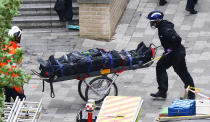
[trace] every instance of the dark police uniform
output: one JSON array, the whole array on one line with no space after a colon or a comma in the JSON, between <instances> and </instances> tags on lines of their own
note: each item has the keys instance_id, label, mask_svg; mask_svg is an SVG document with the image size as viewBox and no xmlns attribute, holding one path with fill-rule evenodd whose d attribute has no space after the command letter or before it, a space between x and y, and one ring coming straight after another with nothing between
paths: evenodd
<instances>
[{"instance_id":1,"label":"dark police uniform","mask_svg":"<svg viewBox=\"0 0 210 122\"><path fill-rule=\"evenodd\" d=\"M156 71L157 80L159 87L158 86L159 91L164 92L166 93L168 89L168 76L166 70L172 66L174 70L178 75L184 83L186 89L188 85L194 87L194 83L192 78L189 73L187 69L185 58L186 54L185 48L181 43L182 39L181 38L176 32L174 29L174 24L166 20L162 20L158 26L158 33L161 44L163 47L165 51L166 54L167 50L167 49L171 49L173 51L167 55L164 55L163 53L163 57L157 62ZM195 97L193 93L189 93L188 97L193 99Z\"/></svg>"}]
</instances>

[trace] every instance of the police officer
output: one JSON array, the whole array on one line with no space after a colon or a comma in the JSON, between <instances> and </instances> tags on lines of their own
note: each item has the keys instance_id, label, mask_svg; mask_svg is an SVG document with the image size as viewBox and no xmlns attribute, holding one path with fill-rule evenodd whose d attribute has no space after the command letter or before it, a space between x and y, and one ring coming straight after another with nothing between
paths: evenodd
<instances>
[{"instance_id":1,"label":"police officer","mask_svg":"<svg viewBox=\"0 0 210 122\"><path fill-rule=\"evenodd\" d=\"M195 8L195 4L197 4L197 0L187 0L186 9L186 11L189 11L191 15L192 14L197 14L197 11L193 8Z\"/></svg>"},{"instance_id":2,"label":"police officer","mask_svg":"<svg viewBox=\"0 0 210 122\"><path fill-rule=\"evenodd\" d=\"M160 6L164 6L167 2L166 0L159 0L159 4Z\"/></svg>"},{"instance_id":3,"label":"police officer","mask_svg":"<svg viewBox=\"0 0 210 122\"><path fill-rule=\"evenodd\" d=\"M175 72L176 72L183 82L185 86L183 87L188 88L186 87L190 86L194 87L194 83L192 78L189 73L186 66L185 57L186 55L185 48L181 43L182 39L181 38L176 32L174 29L174 24L168 21L163 19L164 14L162 12L158 11L153 11L148 14L148 19L150 20L150 24L152 28L158 28L158 33L161 44L164 48L164 52L161 59L157 62L156 70L156 74L158 85L158 92L156 93L151 93L151 96L154 97L166 98L167 97L168 83L168 76L166 70L172 66ZM189 91L188 98L191 99L195 99L195 97L194 93L190 92Z\"/></svg>"}]
</instances>

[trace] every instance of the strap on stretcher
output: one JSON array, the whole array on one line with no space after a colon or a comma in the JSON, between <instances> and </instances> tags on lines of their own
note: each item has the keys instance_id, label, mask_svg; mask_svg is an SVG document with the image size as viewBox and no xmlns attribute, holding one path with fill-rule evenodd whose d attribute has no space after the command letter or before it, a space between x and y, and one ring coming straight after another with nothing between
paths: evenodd
<instances>
[{"instance_id":1,"label":"strap on stretcher","mask_svg":"<svg viewBox=\"0 0 210 122\"><path fill-rule=\"evenodd\" d=\"M89 72L91 72L92 63L91 60L90 56L87 54L86 54L89 64Z\"/></svg>"},{"instance_id":2,"label":"strap on stretcher","mask_svg":"<svg viewBox=\"0 0 210 122\"><path fill-rule=\"evenodd\" d=\"M110 59L110 68L113 69L114 65L113 59L111 53L109 51L108 56Z\"/></svg>"},{"instance_id":3,"label":"strap on stretcher","mask_svg":"<svg viewBox=\"0 0 210 122\"><path fill-rule=\"evenodd\" d=\"M63 69L63 65L57 60L55 61L58 63L60 71L61 71L61 75L64 76Z\"/></svg>"},{"instance_id":4,"label":"strap on stretcher","mask_svg":"<svg viewBox=\"0 0 210 122\"><path fill-rule=\"evenodd\" d=\"M110 69L113 69L114 68L114 64L112 55L109 51L107 54L110 60ZM106 64L107 60L106 61L106 56L104 52L100 51L101 54L104 60L104 64Z\"/></svg>"},{"instance_id":5,"label":"strap on stretcher","mask_svg":"<svg viewBox=\"0 0 210 122\"><path fill-rule=\"evenodd\" d=\"M55 98L55 95L53 87L53 82L50 82L50 90L51 90L50 94L51 98Z\"/></svg>"},{"instance_id":6,"label":"strap on stretcher","mask_svg":"<svg viewBox=\"0 0 210 122\"><path fill-rule=\"evenodd\" d=\"M50 96L51 98L55 98L55 95L53 87L53 81L50 81ZM42 89L43 87L42 92L44 92L45 85L45 81L43 79L42 81L43 85L42 83L43 86Z\"/></svg>"},{"instance_id":7,"label":"strap on stretcher","mask_svg":"<svg viewBox=\"0 0 210 122\"><path fill-rule=\"evenodd\" d=\"M132 65L133 60L132 57L128 51L125 51L127 55L129 58L129 64L130 68L134 67Z\"/></svg>"}]
</instances>

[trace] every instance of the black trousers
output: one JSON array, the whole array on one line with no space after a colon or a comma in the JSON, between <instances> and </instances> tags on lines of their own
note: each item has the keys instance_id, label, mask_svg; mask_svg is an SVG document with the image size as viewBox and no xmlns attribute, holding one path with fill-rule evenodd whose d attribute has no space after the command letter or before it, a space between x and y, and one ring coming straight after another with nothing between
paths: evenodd
<instances>
[{"instance_id":1,"label":"black trousers","mask_svg":"<svg viewBox=\"0 0 210 122\"><path fill-rule=\"evenodd\" d=\"M68 22L72 21L73 15L72 0L60 0L60 1L58 0L57 1L54 8L57 13L59 17L60 21L64 22L66 21L70 21Z\"/></svg>"},{"instance_id":2,"label":"black trousers","mask_svg":"<svg viewBox=\"0 0 210 122\"><path fill-rule=\"evenodd\" d=\"M19 99L24 100L22 99L26 97L24 93L22 94L21 94L14 90L16 89L13 88L5 87L5 95L6 99L5 97L5 102L11 102L11 97L12 97L14 101L18 95L19 97Z\"/></svg>"},{"instance_id":3,"label":"black trousers","mask_svg":"<svg viewBox=\"0 0 210 122\"><path fill-rule=\"evenodd\" d=\"M65 11L64 9L65 13L64 15L66 20L67 21L71 21L73 17L73 11L72 4L72 0L65 0Z\"/></svg>"},{"instance_id":4,"label":"black trousers","mask_svg":"<svg viewBox=\"0 0 210 122\"><path fill-rule=\"evenodd\" d=\"M196 5L198 0L187 0L186 8L191 11L194 10L195 5L195 3Z\"/></svg>"},{"instance_id":5,"label":"black trousers","mask_svg":"<svg viewBox=\"0 0 210 122\"><path fill-rule=\"evenodd\" d=\"M64 10L58 10L56 11L59 17L59 19L61 22L65 22L66 21L65 14Z\"/></svg>"},{"instance_id":6,"label":"black trousers","mask_svg":"<svg viewBox=\"0 0 210 122\"><path fill-rule=\"evenodd\" d=\"M188 86L189 85L193 87L194 87L194 83L192 78L187 69L185 58L185 54L186 55L184 46L181 45L176 51L172 52L171 53L167 55L162 57L158 62L156 68L156 74L158 85L158 87L159 91L166 92L167 92L168 88L168 76L166 70L172 66L174 70L178 75L180 77L184 84L184 87L187 88Z\"/></svg>"}]
</instances>

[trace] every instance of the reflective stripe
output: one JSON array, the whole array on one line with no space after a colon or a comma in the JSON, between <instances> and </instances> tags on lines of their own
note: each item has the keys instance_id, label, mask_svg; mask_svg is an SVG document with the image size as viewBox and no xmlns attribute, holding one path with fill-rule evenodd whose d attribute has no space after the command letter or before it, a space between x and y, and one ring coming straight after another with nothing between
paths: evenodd
<instances>
[{"instance_id":1,"label":"reflective stripe","mask_svg":"<svg viewBox=\"0 0 210 122\"><path fill-rule=\"evenodd\" d=\"M89 72L91 72L91 70L92 64L91 59L88 53L87 56L86 54L89 64Z\"/></svg>"},{"instance_id":2,"label":"reflective stripe","mask_svg":"<svg viewBox=\"0 0 210 122\"><path fill-rule=\"evenodd\" d=\"M108 53L108 57L110 58L110 68L112 69L114 65L113 59L111 53Z\"/></svg>"}]
</instances>

